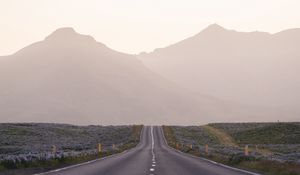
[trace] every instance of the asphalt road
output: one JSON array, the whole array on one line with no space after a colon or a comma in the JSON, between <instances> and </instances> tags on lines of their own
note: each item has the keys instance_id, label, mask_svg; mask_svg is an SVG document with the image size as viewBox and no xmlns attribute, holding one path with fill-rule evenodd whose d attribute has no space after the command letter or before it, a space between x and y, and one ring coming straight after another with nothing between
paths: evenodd
<instances>
[{"instance_id":1,"label":"asphalt road","mask_svg":"<svg viewBox=\"0 0 300 175\"><path fill-rule=\"evenodd\" d=\"M166 144L161 127L144 127L142 132L141 141L138 146L126 152L113 156L88 163L54 171L43 174L52 175L152 175L223 175L248 175L252 173L244 172L226 167L221 165L182 153L168 147Z\"/></svg>"}]
</instances>

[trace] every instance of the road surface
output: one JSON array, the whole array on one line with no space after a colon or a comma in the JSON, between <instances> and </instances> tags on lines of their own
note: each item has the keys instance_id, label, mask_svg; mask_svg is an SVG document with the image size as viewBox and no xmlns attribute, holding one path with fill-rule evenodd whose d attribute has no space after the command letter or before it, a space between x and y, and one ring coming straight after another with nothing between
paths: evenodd
<instances>
[{"instance_id":1,"label":"road surface","mask_svg":"<svg viewBox=\"0 0 300 175\"><path fill-rule=\"evenodd\" d=\"M113 156L88 163L63 169L62 169L42 174L49 175L248 175L252 173L244 172L226 167L195 157L176 151L167 146L163 135L162 128L157 126L153 127L147 126L149 127L144 127L141 136L141 140L138 146L126 152Z\"/></svg>"}]
</instances>

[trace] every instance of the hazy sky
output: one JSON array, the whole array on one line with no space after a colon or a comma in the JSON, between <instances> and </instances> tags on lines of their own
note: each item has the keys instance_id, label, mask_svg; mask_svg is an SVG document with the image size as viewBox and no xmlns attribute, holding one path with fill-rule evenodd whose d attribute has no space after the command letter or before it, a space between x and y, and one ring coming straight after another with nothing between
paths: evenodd
<instances>
[{"instance_id":1,"label":"hazy sky","mask_svg":"<svg viewBox=\"0 0 300 175\"><path fill-rule=\"evenodd\" d=\"M62 27L72 27L80 33L89 34L99 41L116 50L131 53L138 53L142 51L150 51L158 47L163 47L193 35L199 32L208 25L212 23L217 23L227 28L236 29L242 31L251 31L256 30L274 33L284 29L300 27L300 0L0 0L0 55L10 54L31 43L43 39L50 33L56 29Z\"/></svg>"}]
</instances>

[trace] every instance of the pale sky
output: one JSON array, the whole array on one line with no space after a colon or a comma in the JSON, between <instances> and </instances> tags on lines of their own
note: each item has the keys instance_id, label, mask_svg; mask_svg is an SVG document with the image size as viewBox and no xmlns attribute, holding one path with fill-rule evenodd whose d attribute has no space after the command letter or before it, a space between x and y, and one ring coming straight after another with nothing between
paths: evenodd
<instances>
[{"instance_id":1,"label":"pale sky","mask_svg":"<svg viewBox=\"0 0 300 175\"><path fill-rule=\"evenodd\" d=\"M291 28L300 28L300 0L0 0L0 55L4 55L11 54L24 47L32 43L43 39L52 32L58 28L65 27L72 27L79 33L92 35L96 40L105 44L109 47L116 50L128 53L138 53L144 51L151 51L156 48L164 47L196 34L209 25L213 23L217 23L225 28L234 29L241 31L264 31L272 33Z\"/></svg>"}]
</instances>

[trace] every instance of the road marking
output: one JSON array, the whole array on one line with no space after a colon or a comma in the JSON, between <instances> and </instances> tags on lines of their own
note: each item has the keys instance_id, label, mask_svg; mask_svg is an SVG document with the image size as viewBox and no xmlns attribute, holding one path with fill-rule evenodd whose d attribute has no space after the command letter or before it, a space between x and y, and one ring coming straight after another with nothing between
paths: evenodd
<instances>
[{"instance_id":1,"label":"road marking","mask_svg":"<svg viewBox=\"0 0 300 175\"><path fill-rule=\"evenodd\" d=\"M154 139L153 130L153 126L151 126L151 132L152 146L151 144L152 157L155 158L154 149Z\"/></svg>"},{"instance_id":2,"label":"road marking","mask_svg":"<svg viewBox=\"0 0 300 175\"><path fill-rule=\"evenodd\" d=\"M152 160L153 163L152 166L153 167L157 166L155 164L155 160L154 145L154 139L153 130L153 126L151 126L151 146ZM154 168L150 168L151 173L152 172L156 170Z\"/></svg>"}]
</instances>

